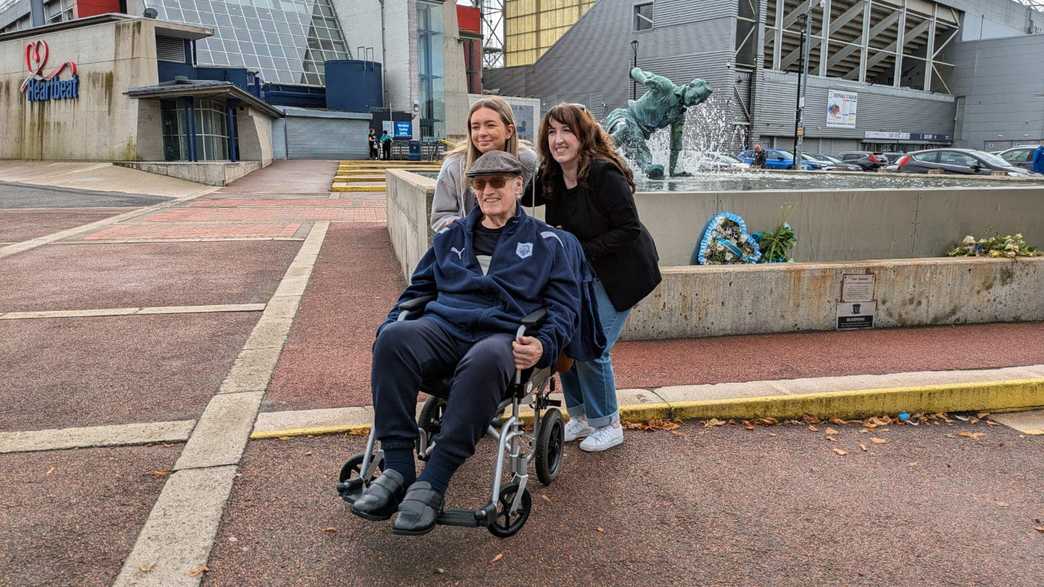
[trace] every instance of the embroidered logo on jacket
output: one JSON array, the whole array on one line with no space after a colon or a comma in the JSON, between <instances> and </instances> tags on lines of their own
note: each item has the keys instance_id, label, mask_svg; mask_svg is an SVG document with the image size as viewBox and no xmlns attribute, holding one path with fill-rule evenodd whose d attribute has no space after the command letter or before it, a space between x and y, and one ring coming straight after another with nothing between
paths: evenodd
<instances>
[{"instance_id":1,"label":"embroidered logo on jacket","mask_svg":"<svg viewBox=\"0 0 1044 587\"><path fill-rule=\"evenodd\" d=\"M459 259L462 260L462 258L463 250L459 249L455 247L451 247L450 251L457 254Z\"/></svg>"},{"instance_id":2,"label":"embroidered logo on jacket","mask_svg":"<svg viewBox=\"0 0 1044 587\"><path fill-rule=\"evenodd\" d=\"M517 244L516 249L516 253L520 259L525 259L531 256L533 251L533 244L529 242L521 242Z\"/></svg>"}]
</instances>

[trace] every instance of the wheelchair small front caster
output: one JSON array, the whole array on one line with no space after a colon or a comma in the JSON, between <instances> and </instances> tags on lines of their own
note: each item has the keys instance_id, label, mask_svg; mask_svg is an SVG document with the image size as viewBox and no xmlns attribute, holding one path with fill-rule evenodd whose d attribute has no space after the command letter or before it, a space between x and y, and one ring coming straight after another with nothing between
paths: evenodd
<instances>
[{"instance_id":1,"label":"wheelchair small front caster","mask_svg":"<svg viewBox=\"0 0 1044 587\"><path fill-rule=\"evenodd\" d=\"M361 473L362 464L365 456L362 452L353 456L346 461L339 472L337 490L340 496L347 502L352 503L362 491L362 487L364 480ZM364 481L368 482L371 481L377 477L383 469L384 463L383 459L372 468L371 476Z\"/></svg>"},{"instance_id":2,"label":"wheelchair small front caster","mask_svg":"<svg viewBox=\"0 0 1044 587\"><path fill-rule=\"evenodd\" d=\"M519 488L519 483L516 481L502 488L500 492L494 520L488 527L489 532L498 537L504 538L512 536L520 530L528 519L531 510L532 500L528 489L524 489L522 496L519 510L513 514L509 511Z\"/></svg>"},{"instance_id":3,"label":"wheelchair small front caster","mask_svg":"<svg viewBox=\"0 0 1044 587\"><path fill-rule=\"evenodd\" d=\"M559 472L562 460L564 433L564 427L560 411L554 407L546 411L541 418L539 430L535 445L535 467L538 479L545 486L550 485Z\"/></svg>"}]
</instances>

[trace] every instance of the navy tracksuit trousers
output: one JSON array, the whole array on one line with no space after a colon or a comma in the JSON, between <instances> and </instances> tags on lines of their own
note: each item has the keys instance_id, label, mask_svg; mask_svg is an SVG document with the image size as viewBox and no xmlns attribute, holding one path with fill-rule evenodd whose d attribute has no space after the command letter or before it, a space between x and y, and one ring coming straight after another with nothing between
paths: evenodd
<instances>
[{"instance_id":1,"label":"navy tracksuit trousers","mask_svg":"<svg viewBox=\"0 0 1044 587\"><path fill-rule=\"evenodd\" d=\"M418 435L415 415L419 388L422 380L452 375L450 393L435 448L427 466L448 480L453 473L474 452L476 444L484 434L515 373L511 341L515 338L511 334L497 333L475 340L462 340L446 330L433 318L423 316L417 319L390 323L382 330L375 343L371 375L376 436L386 451L412 449Z\"/></svg>"}]
</instances>

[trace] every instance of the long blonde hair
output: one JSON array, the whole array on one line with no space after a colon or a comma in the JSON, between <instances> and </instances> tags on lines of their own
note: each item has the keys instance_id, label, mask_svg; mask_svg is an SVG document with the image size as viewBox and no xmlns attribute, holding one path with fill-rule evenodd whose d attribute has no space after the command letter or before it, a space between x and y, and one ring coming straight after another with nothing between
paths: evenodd
<instances>
[{"instance_id":1,"label":"long blonde hair","mask_svg":"<svg viewBox=\"0 0 1044 587\"><path fill-rule=\"evenodd\" d=\"M464 171L466 172L481 154L471 139L471 131L470 127L472 115L478 110L484 108L492 110L498 114L504 125L510 129L511 135L505 142L505 146L503 150L517 156L520 142L518 137L517 128L514 121L512 108L508 102L499 96L487 96L476 101L470 108L466 127L467 137L465 141L459 144L449 152L446 156L466 152Z\"/></svg>"}]
</instances>

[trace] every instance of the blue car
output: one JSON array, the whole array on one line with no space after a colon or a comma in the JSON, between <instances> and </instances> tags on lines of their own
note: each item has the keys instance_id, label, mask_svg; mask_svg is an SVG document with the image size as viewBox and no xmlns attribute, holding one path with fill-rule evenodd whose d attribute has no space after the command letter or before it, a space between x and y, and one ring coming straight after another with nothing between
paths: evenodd
<instances>
[{"instance_id":1,"label":"blue car","mask_svg":"<svg viewBox=\"0 0 1044 587\"><path fill-rule=\"evenodd\" d=\"M765 149L766 155L765 169L793 169L793 155L788 151L780 149ZM745 150L735 156L745 163L753 164L754 156L753 150ZM820 169L823 166L807 159L802 161L801 165L802 169L807 171Z\"/></svg>"}]
</instances>

